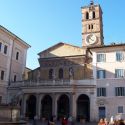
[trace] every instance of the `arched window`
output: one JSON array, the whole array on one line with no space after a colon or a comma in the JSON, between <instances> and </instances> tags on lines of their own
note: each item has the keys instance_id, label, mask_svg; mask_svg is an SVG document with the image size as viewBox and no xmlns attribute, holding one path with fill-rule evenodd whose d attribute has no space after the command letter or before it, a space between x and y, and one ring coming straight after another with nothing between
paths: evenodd
<instances>
[{"instance_id":1,"label":"arched window","mask_svg":"<svg viewBox=\"0 0 125 125\"><path fill-rule=\"evenodd\" d=\"M1 80L4 80L4 77L5 73L2 69L1 74Z\"/></svg>"},{"instance_id":2,"label":"arched window","mask_svg":"<svg viewBox=\"0 0 125 125\"><path fill-rule=\"evenodd\" d=\"M95 11L93 11L92 16L93 14L93 20L95 17Z\"/></svg>"},{"instance_id":3,"label":"arched window","mask_svg":"<svg viewBox=\"0 0 125 125\"><path fill-rule=\"evenodd\" d=\"M93 24L91 24L91 29L93 29Z\"/></svg>"},{"instance_id":4,"label":"arched window","mask_svg":"<svg viewBox=\"0 0 125 125\"><path fill-rule=\"evenodd\" d=\"M17 52L16 55L16 60L20 59L19 58L19 52Z\"/></svg>"},{"instance_id":5,"label":"arched window","mask_svg":"<svg viewBox=\"0 0 125 125\"><path fill-rule=\"evenodd\" d=\"M63 79L63 69L61 67L59 70L59 79Z\"/></svg>"},{"instance_id":6,"label":"arched window","mask_svg":"<svg viewBox=\"0 0 125 125\"><path fill-rule=\"evenodd\" d=\"M15 74L14 76L14 82L16 82L16 78L17 78Z\"/></svg>"},{"instance_id":7,"label":"arched window","mask_svg":"<svg viewBox=\"0 0 125 125\"><path fill-rule=\"evenodd\" d=\"M8 46L6 44L4 47L4 54L7 54L7 50Z\"/></svg>"},{"instance_id":8,"label":"arched window","mask_svg":"<svg viewBox=\"0 0 125 125\"><path fill-rule=\"evenodd\" d=\"M0 41L0 52L2 49L2 43Z\"/></svg>"},{"instance_id":9,"label":"arched window","mask_svg":"<svg viewBox=\"0 0 125 125\"><path fill-rule=\"evenodd\" d=\"M89 19L89 14L90 13L86 12L86 19Z\"/></svg>"},{"instance_id":10,"label":"arched window","mask_svg":"<svg viewBox=\"0 0 125 125\"><path fill-rule=\"evenodd\" d=\"M50 69L49 72L49 79L53 79L53 69Z\"/></svg>"},{"instance_id":11,"label":"arched window","mask_svg":"<svg viewBox=\"0 0 125 125\"><path fill-rule=\"evenodd\" d=\"M89 29L91 29L90 24L89 27L88 25Z\"/></svg>"}]
</instances>

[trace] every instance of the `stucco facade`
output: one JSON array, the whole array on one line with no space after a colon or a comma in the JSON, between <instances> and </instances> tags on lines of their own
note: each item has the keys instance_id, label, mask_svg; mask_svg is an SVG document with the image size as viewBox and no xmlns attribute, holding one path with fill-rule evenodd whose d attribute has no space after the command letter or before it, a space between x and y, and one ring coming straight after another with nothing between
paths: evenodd
<instances>
[{"instance_id":1,"label":"stucco facade","mask_svg":"<svg viewBox=\"0 0 125 125\"><path fill-rule=\"evenodd\" d=\"M125 55L125 44L120 44L122 45L111 45L103 47L91 48L91 50L93 54L93 76L95 81L96 79L96 88L106 88L106 95L103 95L99 97L97 97L97 109L99 109L99 107L105 107L105 114L107 118L110 118L111 116L115 116L119 114L121 113L118 110L118 107L122 107L123 111L121 114L124 114L125 110L125 106L124 105L125 103L124 98L125 100L124 94L119 95L116 95L116 88L124 88L125 86L125 72L124 74L125 68L125 63L124 56L119 60L117 60L117 52L119 52ZM98 54L105 54L105 56L106 60L102 62L98 62L97 57ZM103 78L98 78L97 74L98 70L102 70L105 71L105 77ZM123 72L120 76L116 77L116 69L124 70L123 71ZM119 91L119 92L123 93L120 91ZM124 93L124 89L123 92Z\"/></svg>"},{"instance_id":2,"label":"stucco facade","mask_svg":"<svg viewBox=\"0 0 125 125\"><path fill-rule=\"evenodd\" d=\"M24 71L26 64L26 60L27 50L30 46L22 40L12 33L5 28L1 26L0 27L0 87L1 85L0 90L1 103L7 103L7 88L10 83L16 81L21 81L22 79L22 75L24 72Z\"/></svg>"}]
</instances>

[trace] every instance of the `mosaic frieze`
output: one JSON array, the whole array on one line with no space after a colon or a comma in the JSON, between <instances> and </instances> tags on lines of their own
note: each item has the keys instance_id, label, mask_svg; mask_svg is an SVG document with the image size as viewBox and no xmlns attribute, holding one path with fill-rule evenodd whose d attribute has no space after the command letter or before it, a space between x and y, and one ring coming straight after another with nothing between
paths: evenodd
<instances>
[{"instance_id":1,"label":"mosaic frieze","mask_svg":"<svg viewBox=\"0 0 125 125\"><path fill-rule=\"evenodd\" d=\"M63 66L77 65L80 65L85 63L86 61L86 59L84 58L69 58L65 59L50 59L52 60L45 59L42 60L42 58L40 62L41 66L42 67L50 67Z\"/></svg>"}]
</instances>

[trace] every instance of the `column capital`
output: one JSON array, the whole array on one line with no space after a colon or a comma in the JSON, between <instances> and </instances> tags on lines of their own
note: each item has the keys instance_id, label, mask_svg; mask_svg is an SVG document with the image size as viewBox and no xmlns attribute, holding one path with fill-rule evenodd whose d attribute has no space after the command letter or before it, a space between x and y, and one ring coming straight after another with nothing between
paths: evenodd
<instances>
[{"instance_id":1,"label":"column capital","mask_svg":"<svg viewBox=\"0 0 125 125\"><path fill-rule=\"evenodd\" d=\"M24 100L28 99L29 95L30 94L23 93L22 97L23 95Z\"/></svg>"}]
</instances>

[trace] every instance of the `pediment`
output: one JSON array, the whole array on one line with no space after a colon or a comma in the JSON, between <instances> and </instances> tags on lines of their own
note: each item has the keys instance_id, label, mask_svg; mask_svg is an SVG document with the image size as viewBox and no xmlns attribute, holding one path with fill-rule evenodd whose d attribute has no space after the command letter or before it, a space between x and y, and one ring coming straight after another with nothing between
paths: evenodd
<instances>
[{"instance_id":1,"label":"pediment","mask_svg":"<svg viewBox=\"0 0 125 125\"><path fill-rule=\"evenodd\" d=\"M38 54L40 57L41 58L46 58L59 57L72 56L83 55L85 50L82 48L68 44L64 43L60 42L62 43L59 43L43 51Z\"/></svg>"}]
</instances>

